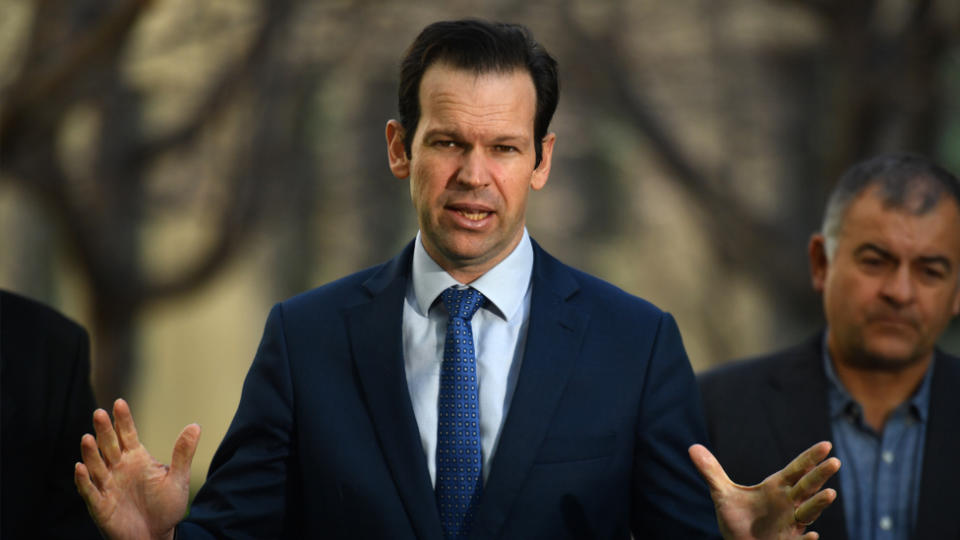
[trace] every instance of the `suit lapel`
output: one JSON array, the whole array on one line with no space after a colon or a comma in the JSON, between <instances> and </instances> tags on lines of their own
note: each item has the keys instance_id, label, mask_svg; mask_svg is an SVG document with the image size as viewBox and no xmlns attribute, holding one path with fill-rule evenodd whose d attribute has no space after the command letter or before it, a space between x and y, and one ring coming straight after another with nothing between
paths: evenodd
<instances>
[{"instance_id":1,"label":"suit lapel","mask_svg":"<svg viewBox=\"0 0 960 540\"><path fill-rule=\"evenodd\" d=\"M957 426L957 420L960 416L960 399L956 398L957 385L960 381L960 360L938 352L931 384L928 422L924 447L923 468L918 505L916 529L911 537L916 539L935 538L957 538L960 534L956 514L958 497L948 495L954 493L960 481L960 468L956 464L956 457L960 455L960 431Z\"/></svg>"},{"instance_id":2,"label":"suit lapel","mask_svg":"<svg viewBox=\"0 0 960 540\"><path fill-rule=\"evenodd\" d=\"M561 264L553 259L534 243L535 258L530 316L525 349L516 388L477 512L472 537L492 537L497 535L509 514L548 428L576 359L587 324L588 316L565 302L577 291L578 285Z\"/></svg>"},{"instance_id":3,"label":"suit lapel","mask_svg":"<svg viewBox=\"0 0 960 540\"><path fill-rule=\"evenodd\" d=\"M821 346L822 334L818 334L806 343L791 350L780 364L781 368L770 377L768 387L769 394L765 400L769 411L767 419L777 439L782 463L781 467L785 466L802 452L818 441L833 440L829 412L826 376L823 371ZM842 492L839 488L839 478L836 474L825 485L838 491L840 495L811 528L817 531L825 538L845 540L847 536L843 506Z\"/></svg>"},{"instance_id":4,"label":"suit lapel","mask_svg":"<svg viewBox=\"0 0 960 540\"><path fill-rule=\"evenodd\" d=\"M402 346L402 310L409 276L412 252L412 242L405 251L364 284L372 296L370 301L347 308L345 315L357 372L382 451L390 469L396 487L418 539L441 538L441 526L425 458L405 376Z\"/></svg>"}]
</instances>

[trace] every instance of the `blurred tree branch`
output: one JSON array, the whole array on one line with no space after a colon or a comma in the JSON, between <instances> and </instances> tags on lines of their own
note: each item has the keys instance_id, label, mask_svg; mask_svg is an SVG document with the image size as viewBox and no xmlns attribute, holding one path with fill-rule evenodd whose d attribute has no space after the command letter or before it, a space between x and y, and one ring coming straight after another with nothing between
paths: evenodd
<instances>
[{"instance_id":1,"label":"blurred tree branch","mask_svg":"<svg viewBox=\"0 0 960 540\"><path fill-rule=\"evenodd\" d=\"M960 20L941 16L945 3L928 0L896 4L904 13L881 22L877 0L853 0L849 2L785 0L810 12L823 28L822 38L807 45L779 52L774 44L756 52L772 61L770 72L787 88L807 87L795 96L784 94L777 108L796 111L787 116L799 122L779 128L801 139L784 138L786 144L774 161L802 164L798 169L785 168L783 178L769 178L770 184L783 186L784 197L793 190L825 194L844 169L864 157L884 151L909 150L935 156L945 117L942 72L947 53L958 45ZM812 318L816 314L805 265L799 264L804 248L802 244L822 211L822 196L800 197L784 201L787 214L762 212L748 204L730 185L757 185L750 179L737 177L735 162L740 158L733 145L714 162L699 163L688 142L671 130L671 122L651 100L641 82L658 67L643 65L625 39L637 30L624 2L606 5L608 13L600 31L589 30L571 8L560 10L561 25L573 46L568 49L590 95L580 98L596 112L590 117L614 122L632 130L697 208L710 244L716 250L718 262L762 287L782 320ZM732 69L734 58L717 58L719 71ZM727 89L732 82L720 80L717 84ZM719 342L712 350L724 350Z\"/></svg>"},{"instance_id":2,"label":"blurred tree branch","mask_svg":"<svg viewBox=\"0 0 960 540\"><path fill-rule=\"evenodd\" d=\"M94 381L99 399L105 403L126 392L135 359L133 347L136 316L147 302L193 291L208 281L235 253L254 226L267 183L249 171L265 169L250 164L259 155L250 149L254 133L236 146L239 159L230 160L234 169L220 175L222 197L214 209L212 240L179 270L155 276L143 266L140 231L149 218L150 198L145 182L158 162L172 152L201 151L197 137L213 128L221 117L271 81L266 70L284 52L279 38L293 8L290 1L260 1L259 28L236 60L217 75L196 108L181 125L158 137L149 137L141 124L143 102L123 74L124 51L129 48L131 35L144 16L148 2L138 0L108 3L46 0L38 4L23 67L5 92L5 103L0 120L0 160L7 178L18 182L49 207L90 284L96 352ZM97 153L91 178L80 180L68 177L57 150L57 139L71 108L81 103L93 104L103 121L94 149Z\"/></svg>"}]
</instances>

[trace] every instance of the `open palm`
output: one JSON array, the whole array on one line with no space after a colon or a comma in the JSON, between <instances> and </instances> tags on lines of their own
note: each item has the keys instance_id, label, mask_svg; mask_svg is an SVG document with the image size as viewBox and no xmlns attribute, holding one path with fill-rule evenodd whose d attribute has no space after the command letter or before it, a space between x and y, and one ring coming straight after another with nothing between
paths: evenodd
<instances>
[{"instance_id":1,"label":"open palm","mask_svg":"<svg viewBox=\"0 0 960 540\"><path fill-rule=\"evenodd\" d=\"M821 489L825 482L839 470L840 462L836 457L826 459L831 449L830 442L821 442L806 450L785 467L755 486L742 486L731 481L713 455L702 445L692 445L689 451L691 458L708 484L713 498L722 535L727 540L816 540L820 535L805 529L837 498L834 489Z\"/></svg>"},{"instance_id":2,"label":"open palm","mask_svg":"<svg viewBox=\"0 0 960 540\"><path fill-rule=\"evenodd\" d=\"M85 434L81 441L82 463L77 463L75 471L75 483L91 514L104 534L112 539L172 538L175 525L185 514L189 492L189 468L200 437L200 427L194 423L185 427L175 442L171 464L167 466L156 460L139 441L129 406L119 398L114 405L115 424L111 424L106 411L99 409L94 412L93 420L96 436Z\"/></svg>"}]
</instances>

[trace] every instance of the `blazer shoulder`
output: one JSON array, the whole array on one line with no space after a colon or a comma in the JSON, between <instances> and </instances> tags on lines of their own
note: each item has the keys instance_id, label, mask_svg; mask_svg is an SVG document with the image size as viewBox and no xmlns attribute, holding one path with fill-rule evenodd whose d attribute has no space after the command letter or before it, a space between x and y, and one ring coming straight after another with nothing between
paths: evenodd
<instances>
[{"instance_id":1,"label":"blazer shoulder","mask_svg":"<svg viewBox=\"0 0 960 540\"><path fill-rule=\"evenodd\" d=\"M943 366L943 372L952 378L960 379L960 357L947 353L937 348L936 357L937 366Z\"/></svg>"},{"instance_id":2,"label":"blazer shoulder","mask_svg":"<svg viewBox=\"0 0 960 540\"><path fill-rule=\"evenodd\" d=\"M357 301L367 296L364 292L363 283L383 265L368 268L306 291L297 294L279 303L285 312L295 313L304 310L327 309L331 307L341 307Z\"/></svg>"},{"instance_id":3,"label":"blazer shoulder","mask_svg":"<svg viewBox=\"0 0 960 540\"><path fill-rule=\"evenodd\" d=\"M298 317L304 314L316 315L320 313L338 313L345 308L367 301L373 296L381 292L388 287L405 283L410 274L413 248L412 240L398 255L383 263L364 269L315 288L301 293L281 302L274 308L282 311L285 317Z\"/></svg>"},{"instance_id":4,"label":"blazer shoulder","mask_svg":"<svg viewBox=\"0 0 960 540\"><path fill-rule=\"evenodd\" d=\"M37 301L6 290L0 290L0 331L3 337L2 341L19 342L24 340L31 336L43 336L47 339L54 338L60 340L83 338L87 340L87 333L83 326L69 318L53 308Z\"/></svg>"},{"instance_id":5,"label":"blazer shoulder","mask_svg":"<svg viewBox=\"0 0 960 540\"><path fill-rule=\"evenodd\" d=\"M561 262L534 243L535 252L534 287L547 286L553 288L557 294L579 308L597 315L607 314L614 316L633 318L639 317L647 321L658 321L666 313L650 301L625 291L610 282Z\"/></svg>"},{"instance_id":6,"label":"blazer shoulder","mask_svg":"<svg viewBox=\"0 0 960 540\"><path fill-rule=\"evenodd\" d=\"M727 386L739 384L746 380L763 379L776 371L783 357L779 352L765 355L733 360L721 365L706 370L698 374L698 380L703 387Z\"/></svg>"},{"instance_id":7,"label":"blazer shoulder","mask_svg":"<svg viewBox=\"0 0 960 540\"><path fill-rule=\"evenodd\" d=\"M794 346L775 352L732 361L702 372L697 377L705 403L728 400L734 395L747 396L763 385L780 385L785 379L808 378L818 370L816 363L821 356L820 345L820 335L818 334Z\"/></svg>"}]
</instances>

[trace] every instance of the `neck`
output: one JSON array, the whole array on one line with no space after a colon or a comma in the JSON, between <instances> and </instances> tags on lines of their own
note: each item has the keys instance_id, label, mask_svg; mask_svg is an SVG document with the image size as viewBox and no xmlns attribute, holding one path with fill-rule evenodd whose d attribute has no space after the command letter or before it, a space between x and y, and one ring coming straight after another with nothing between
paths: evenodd
<instances>
[{"instance_id":1,"label":"neck","mask_svg":"<svg viewBox=\"0 0 960 540\"><path fill-rule=\"evenodd\" d=\"M485 253L475 258L469 258L451 255L439 249L431 243L427 237L421 236L422 245L428 256L453 278L461 284L468 285L481 277L512 254L524 237L524 230L522 229L505 247L497 249L491 253Z\"/></svg>"},{"instance_id":2,"label":"neck","mask_svg":"<svg viewBox=\"0 0 960 540\"><path fill-rule=\"evenodd\" d=\"M865 368L848 363L831 351L832 364L839 379L850 394L863 408L866 423L876 431L881 432L890 414L916 391L923 379L932 360L932 352L922 360L895 371Z\"/></svg>"}]
</instances>

